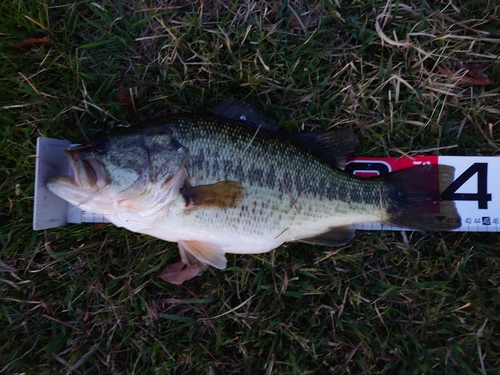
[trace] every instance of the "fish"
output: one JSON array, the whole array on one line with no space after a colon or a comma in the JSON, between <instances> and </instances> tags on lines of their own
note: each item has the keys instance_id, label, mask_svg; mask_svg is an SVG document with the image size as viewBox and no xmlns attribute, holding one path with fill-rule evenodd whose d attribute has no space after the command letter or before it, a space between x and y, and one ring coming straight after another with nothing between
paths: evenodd
<instances>
[{"instance_id":1,"label":"fish","mask_svg":"<svg viewBox=\"0 0 500 375\"><path fill-rule=\"evenodd\" d=\"M68 148L66 152L74 175L52 177L46 183L48 190L85 211L103 215L116 226L178 244L181 260L165 269L159 276L171 284L180 284L198 275L209 266L224 270L227 265L226 254L251 254L266 253L288 242L300 242L325 246L340 246L350 242L354 235L353 224L374 222L427 231L453 230L459 226L460 218L453 201L443 200L441 193L454 179L454 168L446 165L422 165L394 172L385 177L361 178L342 171L346 156L352 155L359 145L358 139L350 129L334 129L316 132L289 133L281 130L252 104L231 98L210 112L172 114L122 132L99 138L88 144Z\"/></svg>"}]
</instances>

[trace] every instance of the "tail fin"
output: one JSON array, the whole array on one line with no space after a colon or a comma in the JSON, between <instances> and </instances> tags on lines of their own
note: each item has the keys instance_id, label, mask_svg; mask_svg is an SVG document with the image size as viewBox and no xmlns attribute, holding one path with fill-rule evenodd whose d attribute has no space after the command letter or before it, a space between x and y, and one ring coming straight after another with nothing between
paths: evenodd
<instances>
[{"instance_id":1,"label":"tail fin","mask_svg":"<svg viewBox=\"0 0 500 375\"><path fill-rule=\"evenodd\" d=\"M440 193L454 181L454 167L439 165L426 165L401 170L387 175L386 184L391 188L390 199L392 206L388 212L390 216L387 222L391 224L413 229L435 231L456 229L461 226L461 220L453 201L443 201Z\"/></svg>"}]
</instances>

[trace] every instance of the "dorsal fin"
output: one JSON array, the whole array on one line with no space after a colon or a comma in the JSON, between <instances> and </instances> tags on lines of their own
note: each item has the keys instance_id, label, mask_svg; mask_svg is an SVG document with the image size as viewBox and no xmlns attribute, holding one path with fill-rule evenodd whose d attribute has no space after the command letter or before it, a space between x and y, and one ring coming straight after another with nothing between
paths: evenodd
<instances>
[{"instance_id":1,"label":"dorsal fin","mask_svg":"<svg viewBox=\"0 0 500 375\"><path fill-rule=\"evenodd\" d=\"M342 168L345 164L345 158L353 154L359 144L358 139L350 129L345 128L323 131L306 133L297 133L279 132L284 136L292 139L313 150L330 162ZM244 122L249 125L277 132L279 128L273 123L259 110L254 105L241 100L231 98L218 104L212 111L213 114L223 117Z\"/></svg>"},{"instance_id":2,"label":"dorsal fin","mask_svg":"<svg viewBox=\"0 0 500 375\"><path fill-rule=\"evenodd\" d=\"M266 129L275 131L277 128L264 114L253 105L242 100L238 100L231 98L218 104L212 111L213 114L223 117L244 122L245 123L255 127L260 127Z\"/></svg>"},{"instance_id":3,"label":"dorsal fin","mask_svg":"<svg viewBox=\"0 0 500 375\"><path fill-rule=\"evenodd\" d=\"M353 154L359 144L359 141L355 134L349 128L342 128L316 132L290 134L289 137L320 154L325 159L341 168L345 165L345 158Z\"/></svg>"}]
</instances>

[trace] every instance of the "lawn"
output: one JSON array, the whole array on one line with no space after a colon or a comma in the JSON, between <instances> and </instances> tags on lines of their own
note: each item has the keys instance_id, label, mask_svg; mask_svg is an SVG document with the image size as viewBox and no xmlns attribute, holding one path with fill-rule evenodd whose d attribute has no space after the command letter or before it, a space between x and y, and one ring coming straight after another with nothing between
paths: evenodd
<instances>
[{"instance_id":1,"label":"lawn","mask_svg":"<svg viewBox=\"0 0 500 375\"><path fill-rule=\"evenodd\" d=\"M468 0L419 2L341 1L164 1L79 1L19 0L0 3L0 178L1 193L0 228L0 373L20 374L500 374L500 236L494 233L358 232L352 242L340 249L290 243L270 253L252 256L229 255L227 270L210 269L182 286L169 285L157 277L163 268L179 259L176 245L114 227L89 224L71 225L37 232L32 229L36 137L45 136L80 142L166 113L207 110L231 96L252 102L285 131L309 131L349 126L362 142L358 154L370 156L433 155L499 155L500 93L500 7L493 1Z\"/></svg>"}]
</instances>

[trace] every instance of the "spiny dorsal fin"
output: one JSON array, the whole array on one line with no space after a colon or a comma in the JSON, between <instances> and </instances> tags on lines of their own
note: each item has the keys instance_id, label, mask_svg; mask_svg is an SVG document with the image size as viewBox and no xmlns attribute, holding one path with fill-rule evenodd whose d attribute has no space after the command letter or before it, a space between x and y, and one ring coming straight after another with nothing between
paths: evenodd
<instances>
[{"instance_id":1,"label":"spiny dorsal fin","mask_svg":"<svg viewBox=\"0 0 500 375\"><path fill-rule=\"evenodd\" d=\"M186 208L190 209L209 208L229 208L237 206L244 197L244 188L238 183L234 181L222 181L214 184L194 186L184 187L180 191L186 202Z\"/></svg>"},{"instance_id":2,"label":"spiny dorsal fin","mask_svg":"<svg viewBox=\"0 0 500 375\"><path fill-rule=\"evenodd\" d=\"M332 227L327 231L312 237L307 238L299 240L298 242L302 242L319 245L326 246L340 246L350 242L353 237L355 232L353 228L349 226L341 226L337 227Z\"/></svg>"},{"instance_id":3,"label":"spiny dorsal fin","mask_svg":"<svg viewBox=\"0 0 500 375\"><path fill-rule=\"evenodd\" d=\"M320 154L324 158L342 168L345 164L345 158L353 154L359 144L359 141L355 134L349 128L343 128L324 131L306 133L301 133L291 134L290 137L295 140Z\"/></svg>"},{"instance_id":4,"label":"spiny dorsal fin","mask_svg":"<svg viewBox=\"0 0 500 375\"><path fill-rule=\"evenodd\" d=\"M359 144L358 139L350 129L343 128L324 131L305 133L298 133L292 134L283 132L282 134L297 141L303 145L314 150L330 162L342 168L345 164L345 158L353 154ZM244 122L252 126L261 128L277 132L279 128L271 121L258 109L254 105L241 100L231 98L218 104L212 111L212 113L219 116Z\"/></svg>"},{"instance_id":5,"label":"spiny dorsal fin","mask_svg":"<svg viewBox=\"0 0 500 375\"><path fill-rule=\"evenodd\" d=\"M231 98L218 104L211 112L219 116L241 121L255 127L260 127L266 129L275 131L277 128L264 114L253 105L242 100L238 100Z\"/></svg>"}]
</instances>

